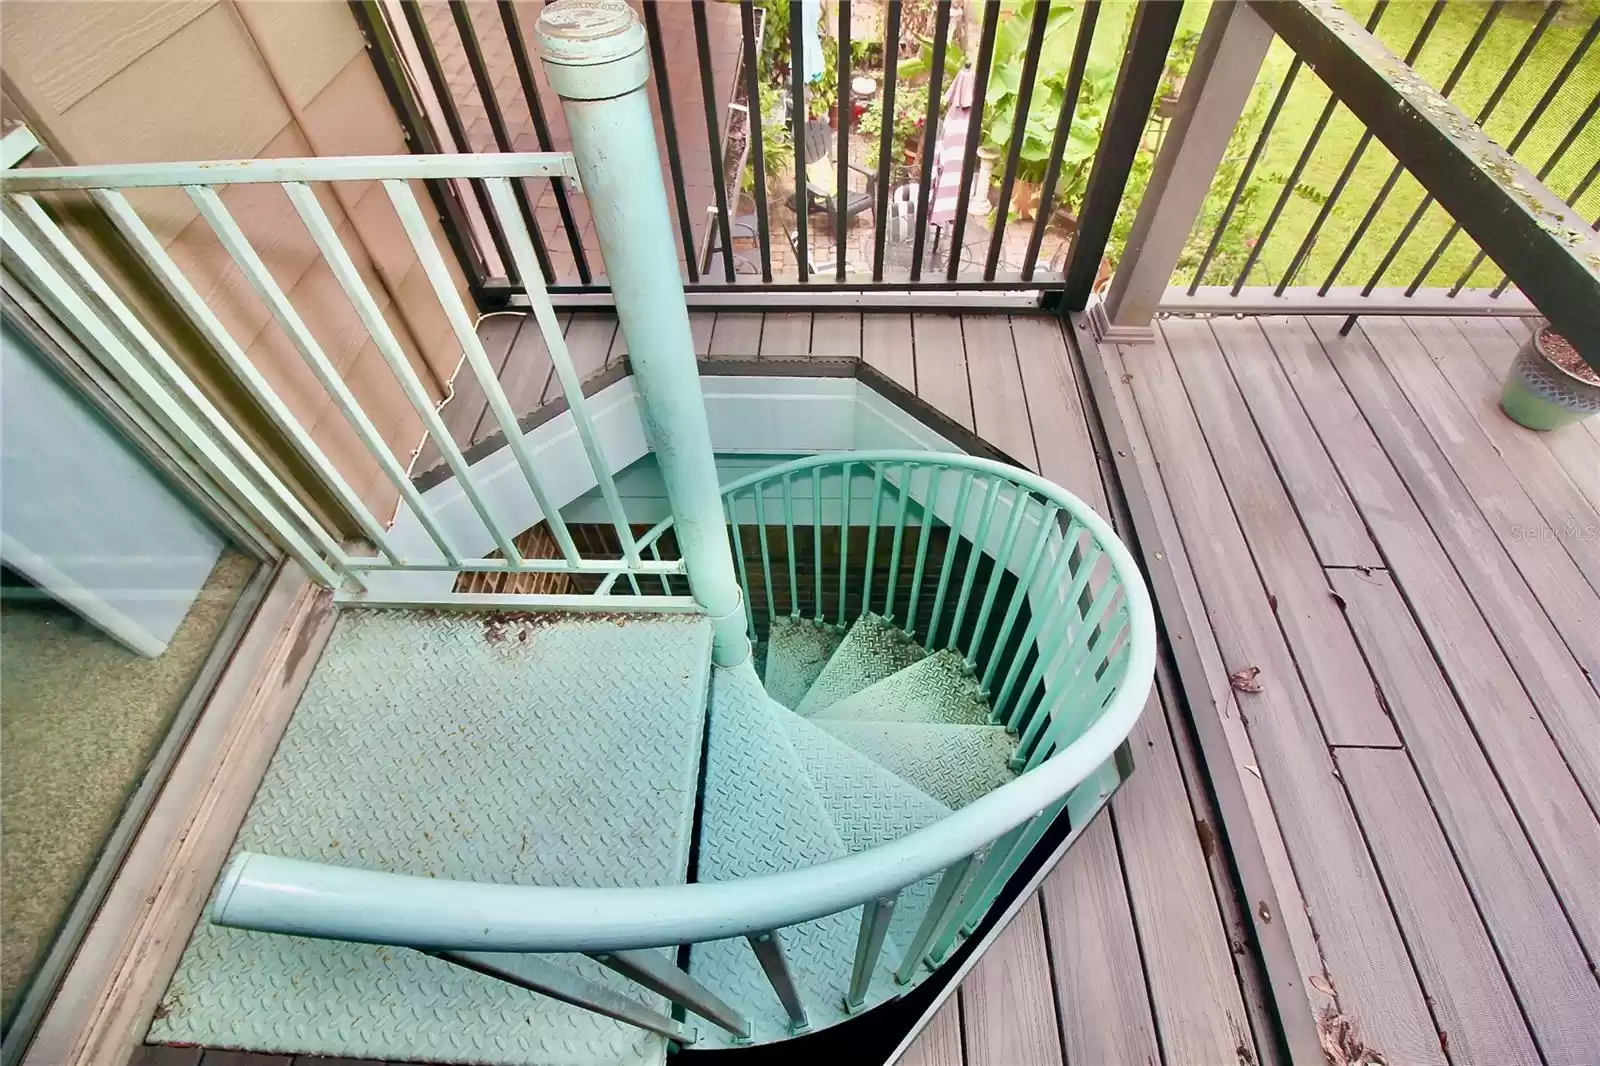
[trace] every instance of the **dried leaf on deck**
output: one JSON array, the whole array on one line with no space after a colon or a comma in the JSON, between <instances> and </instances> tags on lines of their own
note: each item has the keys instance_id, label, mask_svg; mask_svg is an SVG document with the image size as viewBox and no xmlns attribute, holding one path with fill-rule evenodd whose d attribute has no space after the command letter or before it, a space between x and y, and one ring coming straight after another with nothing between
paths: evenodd
<instances>
[{"instance_id":1,"label":"dried leaf on deck","mask_svg":"<svg viewBox=\"0 0 1600 1066\"><path fill-rule=\"evenodd\" d=\"M1386 1066L1386 1061L1380 1053L1364 1044L1360 1039L1355 1022L1331 1006L1327 1006L1319 1013L1317 1021L1319 1041L1329 1066Z\"/></svg>"},{"instance_id":2,"label":"dried leaf on deck","mask_svg":"<svg viewBox=\"0 0 1600 1066\"><path fill-rule=\"evenodd\" d=\"M1256 666L1250 666L1234 672L1229 675L1229 681L1231 686L1235 691L1249 693L1260 693L1263 689L1258 679L1260 668Z\"/></svg>"}]
</instances>

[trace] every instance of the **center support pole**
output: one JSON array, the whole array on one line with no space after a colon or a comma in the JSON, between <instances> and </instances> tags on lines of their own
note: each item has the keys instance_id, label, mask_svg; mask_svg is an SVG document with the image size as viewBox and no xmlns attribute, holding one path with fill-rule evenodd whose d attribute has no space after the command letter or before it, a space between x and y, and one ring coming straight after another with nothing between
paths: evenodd
<instances>
[{"instance_id":1,"label":"center support pole","mask_svg":"<svg viewBox=\"0 0 1600 1066\"><path fill-rule=\"evenodd\" d=\"M541 9L534 40L551 86L561 98L584 191L588 201L636 384L642 396L646 432L662 472L692 593L714 620L713 661L722 668L741 665L751 657L745 615L730 546L654 127L645 86L649 76L646 33L626 0L557 0Z\"/></svg>"}]
</instances>

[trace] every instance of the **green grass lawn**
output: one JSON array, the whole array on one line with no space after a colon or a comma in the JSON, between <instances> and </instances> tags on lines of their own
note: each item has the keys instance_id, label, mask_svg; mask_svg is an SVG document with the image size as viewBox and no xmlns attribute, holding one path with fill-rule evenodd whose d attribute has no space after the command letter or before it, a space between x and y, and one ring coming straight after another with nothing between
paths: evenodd
<instances>
[{"instance_id":1,"label":"green grass lawn","mask_svg":"<svg viewBox=\"0 0 1600 1066\"><path fill-rule=\"evenodd\" d=\"M1258 164L1243 209L1234 217L1221 253L1204 280L1208 284L1233 283L1251 240L1258 235L1328 100L1328 91L1312 73L1302 69ZM1249 277L1249 284L1277 284L1284 274L1362 134L1362 124L1343 106L1337 107ZM1576 0L1565 5L1517 74L1485 127L1498 143L1508 144L1600 10L1600 0ZM1321 285L1395 164L1393 156L1377 142L1371 143L1294 282L1303 285ZM1472 118L1493 92L1542 13L1543 3L1508 2L1452 92L1451 100ZM1273 45L1246 115L1247 128L1235 138L1230 158L1214 189L1177 280L1187 285L1242 161L1292 60L1291 51L1280 42ZM1600 43L1596 44L1516 153L1519 160L1536 173L1600 88ZM1403 175L1334 283L1360 286L1369 280L1425 194L1414 178ZM1451 0L1414 65L1433 85L1441 86L1465 50L1488 7L1477 0ZM1408 286L1451 226L1450 217L1437 206L1430 208L1378 283L1384 286ZM1591 122L1544 181L1565 199L1600 157L1600 122ZM1375 33L1397 56L1408 52L1431 7L1429 0L1392 0ZM1095 54L1115 62L1135 10L1130 2L1105 2L1095 41ZM1476 244L1463 234L1455 238L1423 284L1451 287L1476 254ZM1190 0L1178 33L1198 32L1205 22L1208 4ZM1591 222L1600 212L1599 182L1574 206ZM1470 278L1470 287L1492 287L1502 275L1488 261ZM1348 7L1365 21L1375 0L1346 0Z\"/></svg>"}]
</instances>

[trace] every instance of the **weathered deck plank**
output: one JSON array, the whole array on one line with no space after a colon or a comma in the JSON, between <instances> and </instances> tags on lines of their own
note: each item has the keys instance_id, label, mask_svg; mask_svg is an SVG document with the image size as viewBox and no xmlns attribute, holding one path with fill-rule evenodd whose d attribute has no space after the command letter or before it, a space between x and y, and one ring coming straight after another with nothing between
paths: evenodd
<instances>
[{"instance_id":1,"label":"weathered deck plank","mask_svg":"<svg viewBox=\"0 0 1600 1066\"><path fill-rule=\"evenodd\" d=\"M864 316L860 313L819 313L813 315L810 354L818 358L857 358L862 355L863 323Z\"/></svg>"},{"instance_id":2,"label":"weathered deck plank","mask_svg":"<svg viewBox=\"0 0 1600 1066\"><path fill-rule=\"evenodd\" d=\"M867 314L862 316L861 353L865 363L913 395L917 393L916 364L913 343L911 315L898 314Z\"/></svg>"},{"instance_id":3,"label":"weathered deck plank","mask_svg":"<svg viewBox=\"0 0 1600 1066\"><path fill-rule=\"evenodd\" d=\"M1239 412L1251 410L1226 371L1227 363L1215 336L1205 321L1174 319L1162 324L1167 345L1244 535L1272 610L1330 745L1398 746L1398 738L1376 695L1354 639L1327 588L1320 565L1290 497L1258 432ZM1270 351L1265 345L1233 353L1238 362L1271 360ZM1248 568L1251 557L1243 556L1234 563Z\"/></svg>"},{"instance_id":4,"label":"weathered deck plank","mask_svg":"<svg viewBox=\"0 0 1600 1066\"><path fill-rule=\"evenodd\" d=\"M1115 838L1110 819L1102 816L1089 826L1041 888L1040 897L1054 965L1056 999L1067 1062L1103 1064L1107 1066L1141 1066L1161 1060L1149 996L1141 973L1126 962L1139 957L1139 945L1120 868Z\"/></svg>"},{"instance_id":5,"label":"weathered deck plank","mask_svg":"<svg viewBox=\"0 0 1600 1066\"><path fill-rule=\"evenodd\" d=\"M1015 343L1008 318L1000 315L965 315L961 322L967 358L975 430L979 436L1025 467L1035 469L1038 463Z\"/></svg>"},{"instance_id":6,"label":"weathered deck plank","mask_svg":"<svg viewBox=\"0 0 1600 1066\"><path fill-rule=\"evenodd\" d=\"M1397 332L1368 322L1348 337L1338 337L1333 321L1315 320L1312 326L1328 350L1349 392L1365 413L1386 454L1454 564L1485 617L1494 619L1494 632L1592 804L1600 803L1600 726L1600 697L1483 519L1481 514L1375 351L1367 329L1398 349L1394 358L1428 359L1413 337L1408 345ZM1410 590L1413 583L1402 575L1402 586Z\"/></svg>"},{"instance_id":7,"label":"weathered deck plank","mask_svg":"<svg viewBox=\"0 0 1600 1066\"><path fill-rule=\"evenodd\" d=\"M1541 1061L1492 946L1425 795L1404 752L1391 749L1346 748L1338 751L1338 764L1385 880L1440 1029L1440 1042L1456 1061L1536 1065Z\"/></svg>"},{"instance_id":8,"label":"weathered deck plank","mask_svg":"<svg viewBox=\"0 0 1600 1066\"><path fill-rule=\"evenodd\" d=\"M1475 737L1390 574L1330 571L1330 582L1347 603L1349 616L1408 745L1409 753L1468 887L1519 997L1536 1040L1550 1063L1595 1058L1600 1037L1600 994L1571 925L1528 839L1575 853L1578 862L1595 862L1593 819L1544 731L1526 729L1504 709L1487 720ZM1596 885L1569 882L1568 903L1592 912ZM1521 823L1479 742L1490 749L1513 796L1520 797ZM1386 878L1392 896L1403 895L1410 875L1390 869ZM1410 935L1414 953L1432 951L1428 930ZM1363 806L1350 775L1346 752L1339 759L1359 808ZM1543 776L1538 783L1527 779L1531 767ZM1363 813L1364 824L1382 812Z\"/></svg>"},{"instance_id":9,"label":"weathered deck plank","mask_svg":"<svg viewBox=\"0 0 1600 1066\"><path fill-rule=\"evenodd\" d=\"M565 330L565 339L571 361L579 381L585 383L605 368L614 337L619 331L616 316L607 313L573 315ZM562 395L560 380L551 373L540 403L550 403ZM523 408L513 407L520 412Z\"/></svg>"},{"instance_id":10,"label":"weathered deck plank","mask_svg":"<svg viewBox=\"0 0 1600 1066\"><path fill-rule=\"evenodd\" d=\"M1257 320L1214 318L1209 324L1261 436L1270 443L1271 457L1283 482L1292 488L1291 497L1314 548L1324 566L1382 566L1382 558L1329 458L1316 441L1302 408L1285 381Z\"/></svg>"},{"instance_id":11,"label":"weathered deck plank","mask_svg":"<svg viewBox=\"0 0 1600 1066\"><path fill-rule=\"evenodd\" d=\"M811 353L812 316L808 313L770 313L765 315L762 327L759 354L762 359L779 358L805 358Z\"/></svg>"},{"instance_id":12,"label":"weathered deck plank","mask_svg":"<svg viewBox=\"0 0 1600 1066\"><path fill-rule=\"evenodd\" d=\"M1333 764L1313 708L1253 566L1247 541L1227 501L1228 495L1165 344L1123 352L1158 461L1173 474L1165 483L1220 645L1232 671L1259 666L1262 691L1240 698L1274 810L1281 825L1319 941L1327 973L1344 1012L1357 1020L1368 1043L1398 1061L1444 1063L1433 1024L1354 815L1332 772Z\"/></svg>"},{"instance_id":13,"label":"weathered deck plank","mask_svg":"<svg viewBox=\"0 0 1600 1066\"><path fill-rule=\"evenodd\" d=\"M1036 896L1023 906L960 986L966 1063L970 1066L1062 1066L1061 1046L1051 992L1051 974L1043 932L1043 916Z\"/></svg>"},{"instance_id":14,"label":"weathered deck plank","mask_svg":"<svg viewBox=\"0 0 1600 1066\"><path fill-rule=\"evenodd\" d=\"M960 317L953 315L918 315L913 318L913 332L916 357L917 396L941 414L971 431L974 425L967 364Z\"/></svg>"},{"instance_id":15,"label":"weathered deck plank","mask_svg":"<svg viewBox=\"0 0 1600 1066\"><path fill-rule=\"evenodd\" d=\"M754 359L759 355L764 316L759 314L731 313L718 312L715 319L708 348L708 355L721 358Z\"/></svg>"},{"instance_id":16,"label":"weathered deck plank","mask_svg":"<svg viewBox=\"0 0 1600 1066\"><path fill-rule=\"evenodd\" d=\"M1596 848L1592 811L1548 732L1540 729L1539 715L1497 639L1351 395L1344 388L1323 343L1304 319L1271 319L1264 324L1282 366L1367 521L1432 650L1529 835L1593 958L1600 919L1594 905Z\"/></svg>"},{"instance_id":17,"label":"weathered deck plank","mask_svg":"<svg viewBox=\"0 0 1600 1066\"><path fill-rule=\"evenodd\" d=\"M899 1066L964 1066L962 1042L960 1001L958 995L951 997L936 1014L899 1062Z\"/></svg>"},{"instance_id":18,"label":"weathered deck plank","mask_svg":"<svg viewBox=\"0 0 1600 1066\"><path fill-rule=\"evenodd\" d=\"M1373 346L1408 399L1481 515L1483 521L1460 523L1480 535L1486 529L1510 560L1590 678L1600 676L1600 597L1555 530L1569 523L1574 528L1600 527L1600 517L1578 515L1570 506L1583 500L1555 467L1546 450L1521 437L1500 444L1492 440L1460 400L1435 361L1470 362L1462 338L1448 323L1437 319L1397 320L1387 329L1369 324L1365 329L1369 338L1381 332L1392 335L1405 328L1428 356L1417 359L1414 349L1375 342ZM1516 442L1529 445L1514 474L1504 455ZM1529 493L1536 482L1544 489L1540 494L1558 517L1544 516ZM1482 540L1479 554L1492 555L1489 543ZM1441 478L1441 487L1448 493L1452 487L1449 478Z\"/></svg>"}]
</instances>

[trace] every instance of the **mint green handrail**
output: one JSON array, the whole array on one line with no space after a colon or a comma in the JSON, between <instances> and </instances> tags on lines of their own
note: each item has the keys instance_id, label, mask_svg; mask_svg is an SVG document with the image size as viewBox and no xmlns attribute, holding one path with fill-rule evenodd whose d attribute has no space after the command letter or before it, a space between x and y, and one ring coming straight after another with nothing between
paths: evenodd
<instances>
[{"instance_id":1,"label":"mint green handrail","mask_svg":"<svg viewBox=\"0 0 1600 1066\"><path fill-rule=\"evenodd\" d=\"M898 451L809 456L739 480L721 490L731 519L738 495L778 476L857 465L939 466L963 472L967 490L976 477L1016 487L1018 506L1025 500L1067 515L1070 523L1052 572L1077 548L1070 531L1080 528L1092 546L1076 567L1073 583L1080 593L1102 557L1109 564L1090 610L1080 617L1077 595L1045 597L1076 626L1039 625L1038 633L1062 630L1063 644L1049 660L1071 659L1078 680L1094 686L1084 712L1051 729L1050 714L1066 696L1033 714L1042 733L1033 752L1041 758L1016 779L923 829L886 844L808 868L734 881L642 888L578 888L503 885L425 878L244 853L230 863L212 909L214 921L266 931L442 950L530 952L607 951L682 945L736 936L756 936L895 896L903 888L982 857L983 883L967 886L940 922L932 954L947 948L956 933L979 919L1047 823L1045 819L1109 763L1131 731L1150 693L1155 659L1155 625L1149 597L1133 558L1105 521L1077 497L1035 474L979 457ZM961 531L968 493L964 491L951 529ZM1113 655L1108 663L1093 663L1096 648ZM899 969L907 973L923 960L907 957ZM666 522L639 542L653 544ZM1100 626L1117 595L1113 619Z\"/></svg>"}]
</instances>

